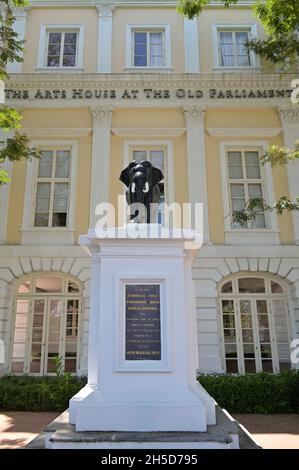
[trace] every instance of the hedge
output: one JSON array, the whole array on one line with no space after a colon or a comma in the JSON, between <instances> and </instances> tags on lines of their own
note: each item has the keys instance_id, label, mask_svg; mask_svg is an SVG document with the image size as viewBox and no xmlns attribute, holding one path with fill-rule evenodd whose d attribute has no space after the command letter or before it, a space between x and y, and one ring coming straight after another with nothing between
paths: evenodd
<instances>
[{"instance_id":1,"label":"hedge","mask_svg":"<svg viewBox=\"0 0 299 470\"><path fill-rule=\"evenodd\" d=\"M86 384L86 377L74 377L66 375L61 377L41 377L41 378L25 376L5 376L0 379L0 410L13 411L56 411L61 412L68 408L69 399L74 395Z\"/></svg>"},{"instance_id":2,"label":"hedge","mask_svg":"<svg viewBox=\"0 0 299 470\"><path fill-rule=\"evenodd\" d=\"M286 371L279 374L262 373L239 375L202 375L198 377L200 383L217 402L221 407L226 409L229 413L262 413L266 414L277 413L299 413L299 372L291 371Z\"/></svg>"},{"instance_id":3,"label":"hedge","mask_svg":"<svg viewBox=\"0 0 299 470\"><path fill-rule=\"evenodd\" d=\"M231 413L299 413L299 374L291 370L280 374L263 373L240 375L202 375L197 378L203 386L218 403L222 407L226 409ZM86 377L73 377L67 374L60 377L5 376L0 379L0 410L13 411L64 411L68 406L69 399L81 389L86 383Z\"/></svg>"}]
</instances>

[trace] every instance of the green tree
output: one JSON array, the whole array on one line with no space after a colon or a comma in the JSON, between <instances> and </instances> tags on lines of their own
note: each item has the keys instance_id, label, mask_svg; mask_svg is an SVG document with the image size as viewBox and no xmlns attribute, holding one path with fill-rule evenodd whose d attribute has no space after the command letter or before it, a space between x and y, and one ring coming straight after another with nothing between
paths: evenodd
<instances>
[{"instance_id":1,"label":"green tree","mask_svg":"<svg viewBox=\"0 0 299 470\"><path fill-rule=\"evenodd\" d=\"M252 5L255 14L259 19L264 28L266 35L266 39L250 39L246 46L257 54L274 64L280 66L283 71L290 70L298 64L299 48L299 0L255 0ZM246 226L250 220L254 220L258 213L275 210L280 215L285 211L291 211L299 210L299 196L293 201L283 196L270 207L263 199L257 198L248 202L244 211L237 211L232 213L232 217L234 221ZM273 168L282 165L291 164L299 158L299 138L294 144L294 148L290 149L275 145L270 147L267 152L262 158L262 164L269 163ZM200 14L205 6L211 3L211 0L180 0L180 4L177 8L178 12L187 18L192 19ZM240 0L224 0L222 3L226 9L237 4ZM299 100L297 97L297 104Z\"/></svg>"},{"instance_id":2,"label":"green tree","mask_svg":"<svg viewBox=\"0 0 299 470\"><path fill-rule=\"evenodd\" d=\"M25 7L28 0L0 0L0 80L4 81L9 77L6 71L7 63L15 61L22 62L22 54L24 46L24 41L19 41L16 33L13 28L15 18L12 10L17 7ZM13 137L9 137L5 140L0 142L0 165L6 159L13 161L17 161L24 157L27 158L36 157L40 156L34 148L30 148L28 136L20 132L21 126L21 116L16 110L8 107L0 103L0 128L5 132L13 132ZM6 171L0 168L0 184L8 182L8 176Z\"/></svg>"}]
</instances>

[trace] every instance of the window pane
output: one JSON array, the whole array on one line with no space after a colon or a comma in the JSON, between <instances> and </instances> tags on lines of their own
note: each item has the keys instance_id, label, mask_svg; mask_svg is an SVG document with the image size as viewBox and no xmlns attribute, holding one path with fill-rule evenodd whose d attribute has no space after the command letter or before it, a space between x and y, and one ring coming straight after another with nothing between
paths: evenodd
<instances>
[{"instance_id":1,"label":"window pane","mask_svg":"<svg viewBox=\"0 0 299 470\"><path fill-rule=\"evenodd\" d=\"M68 292L71 293L79 293L80 291L79 287L76 283L72 281L68 281Z\"/></svg>"},{"instance_id":2,"label":"window pane","mask_svg":"<svg viewBox=\"0 0 299 470\"><path fill-rule=\"evenodd\" d=\"M269 328L268 315L258 315L258 322L259 328Z\"/></svg>"},{"instance_id":3,"label":"window pane","mask_svg":"<svg viewBox=\"0 0 299 470\"><path fill-rule=\"evenodd\" d=\"M26 281L22 283L18 289L18 293L25 294L25 293L29 293L30 291L30 281Z\"/></svg>"},{"instance_id":4,"label":"window pane","mask_svg":"<svg viewBox=\"0 0 299 470\"><path fill-rule=\"evenodd\" d=\"M58 67L60 64L60 57L61 43L62 33L56 32L54 33L49 33L48 40L48 49L47 66L50 67Z\"/></svg>"},{"instance_id":5,"label":"window pane","mask_svg":"<svg viewBox=\"0 0 299 470\"><path fill-rule=\"evenodd\" d=\"M229 174L230 179L242 179L243 177L242 161L241 152L237 152L231 151L227 153L228 160Z\"/></svg>"},{"instance_id":6,"label":"window pane","mask_svg":"<svg viewBox=\"0 0 299 470\"><path fill-rule=\"evenodd\" d=\"M222 293L232 293L233 290L232 285L232 281L228 281L230 282L225 283L222 288Z\"/></svg>"},{"instance_id":7,"label":"window pane","mask_svg":"<svg viewBox=\"0 0 299 470\"><path fill-rule=\"evenodd\" d=\"M235 343L236 341L236 334L235 329L224 329L224 339L225 343Z\"/></svg>"},{"instance_id":8,"label":"window pane","mask_svg":"<svg viewBox=\"0 0 299 470\"><path fill-rule=\"evenodd\" d=\"M70 151L68 150L60 150L56 152L56 162L55 177L58 178L68 178L69 176L69 171Z\"/></svg>"},{"instance_id":9,"label":"window pane","mask_svg":"<svg viewBox=\"0 0 299 470\"><path fill-rule=\"evenodd\" d=\"M62 291L62 284L63 280L61 278L51 277L42 277L36 280L35 292L52 293L61 293Z\"/></svg>"},{"instance_id":10,"label":"window pane","mask_svg":"<svg viewBox=\"0 0 299 470\"><path fill-rule=\"evenodd\" d=\"M223 314L227 313L228 314L233 314L234 312L234 305L233 300L223 300L222 303L222 310Z\"/></svg>"},{"instance_id":11,"label":"window pane","mask_svg":"<svg viewBox=\"0 0 299 470\"><path fill-rule=\"evenodd\" d=\"M237 198L232 198L232 211L244 211L246 208L245 199Z\"/></svg>"},{"instance_id":12,"label":"window pane","mask_svg":"<svg viewBox=\"0 0 299 470\"><path fill-rule=\"evenodd\" d=\"M39 183L37 184L36 203L36 212L45 212L49 210L50 202L50 198L51 184L49 183Z\"/></svg>"},{"instance_id":13,"label":"window pane","mask_svg":"<svg viewBox=\"0 0 299 470\"><path fill-rule=\"evenodd\" d=\"M235 328L235 320L233 315L223 315L223 324L224 328Z\"/></svg>"},{"instance_id":14,"label":"window pane","mask_svg":"<svg viewBox=\"0 0 299 470\"><path fill-rule=\"evenodd\" d=\"M248 184L248 188L249 198L251 199L258 198L262 198L263 196L262 192L262 188L261 184Z\"/></svg>"},{"instance_id":15,"label":"window pane","mask_svg":"<svg viewBox=\"0 0 299 470\"><path fill-rule=\"evenodd\" d=\"M260 329L259 332L260 342L263 343L270 343L270 333L268 329Z\"/></svg>"},{"instance_id":16,"label":"window pane","mask_svg":"<svg viewBox=\"0 0 299 470\"><path fill-rule=\"evenodd\" d=\"M265 286L264 279L258 278L239 278L238 281L239 293L265 293Z\"/></svg>"},{"instance_id":17,"label":"window pane","mask_svg":"<svg viewBox=\"0 0 299 470\"><path fill-rule=\"evenodd\" d=\"M231 195L232 197L236 197L245 198L244 184L232 184L230 185L231 189Z\"/></svg>"},{"instance_id":18,"label":"window pane","mask_svg":"<svg viewBox=\"0 0 299 470\"><path fill-rule=\"evenodd\" d=\"M163 66L163 51L162 38L162 34L161 32L159 33L150 33L150 65L153 66Z\"/></svg>"},{"instance_id":19,"label":"window pane","mask_svg":"<svg viewBox=\"0 0 299 470\"><path fill-rule=\"evenodd\" d=\"M283 289L282 288L279 284L274 281L271 281L271 292L274 293L283 293Z\"/></svg>"},{"instance_id":20,"label":"window pane","mask_svg":"<svg viewBox=\"0 0 299 470\"><path fill-rule=\"evenodd\" d=\"M55 183L54 193L53 210L53 215L52 226L67 226L67 218L68 196L68 183Z\"/></svg>"},{"instance_id":21,"label":"window pane","mask_svg":"<svg viewBox=\"0 0 299 470\"><path fill-rule=\"evenodd\" d=\"M162 170L163 172L164 168L164 152L162 151L156 151L156 150L150 152L150 160L153 166L154 166Z\"/></svg>"},{"instance_id":22,"label":"window pane","mask_svg":"<svg viewBox=\"0 0 299 470\"><path fill-rule=\"evenodd\" d=\"M135 160L137 162L141 162L145 160L146 160L147 155L146 151L133 151L133 160Z\"/></svg>"},{"instance_id":23,"label":"window pane","mask_svg":"<svg viewBox=\"0 0 299 470\"><path fill-rule=\"evenodd\" d=\"M251 314L242 314L241 317L241 324L242 328L252 328L252 318Z\"/></svg>"},{"instance_id":24,"label":"window pane","mask_svg":"<svg viewBox=\"0 0 299 470\"><path fill-rule=\"evenodd\" d=\"M240 300L240 308L241 314L246 313L244 314L251 313L251 301L249 300Z\"/></svg>"},{"instance_id":25,"label":"window pane","mask_svg":"<svg viewBox=\"0 0 299 470\"><path fill-rule=\"evenodd\" d=\"M272 356L271 349L271 345L269 344L262 344L260 345L261 351L261 357L264 358L271 358Z\"/></svg>"},{"instance_id":26,"label":"window pane","mask_svg":"<svg viewBox=\"0 0 299 470\"><path fill-rule=\"evenodd\" d=\"M219 34L220 48L220 62L221 66L225 66L229 67L234 65L234 55L233 40L233 36L232 32L220 32Z\"/></svg>"},{"instance_id":27,"label":"window pane","mask_svg":"<svg viewBox=\"0 0 299 470\"><path fill-rule=\"evenodd\" d=\"M257 307L257 312L260 313L267 313L268 311L267 305L267 301L265 300L258 300L256 301Z\"/></svg>"},{"instance_id":28,"label":"window pane","mask_svg":"<svg viewBox=\"0 0 299 470\"><path fill-rule=\"evenodd\" d=\"M29 312L28 311L28 300L17 300L16 312L17 314L21 313L21 314Z\"/></svg>"},{"instance_id":29,"label":"window pane","mask_svg":"<svg viewBox=\"0 0 299 470\"><path fill-rule=\"evenodd\" d=\"M13 346L13 358L16 359L24 359L25 355L25 343L15 343Z\"/></svg>"},{"instance_id":30,"label":"window pane","mask_svg":"<svg viewBox=\"0 0 299 470\"><path fill-rule=\"evenodd\" d=\"M135 32L134 35L134 66L147 66L147 36L146 32Z\"/></svg>"},{"instance_id":31,"label":"window pane","mask_svg":"<svg viewBox=\"0 0 299 470\"><path fill-rule=\"evenodd\" d=\"M252 329L242 329L242 334L243 342L246 343L253 343L254 339L253 337L253 333Z\"/></svg>"},{"instance_id":32,"label":"window pane","mask_svg":"<svg viewBox=\"0 0 299 470\"><path fill-rule=\"evenodd\" d=\"M261 175L260 174L260 168L259 153L255 151L248 151L246 152L245 153L245 158L247 177L249 179L260 179Z\"/></svg>"},{"instance_id":33,"label":"window pane","mask_svg":"<svg viewBox=\"0 0 299 470\"><path fill-rule=\"evenodd\" d=\"M76 66L76 52L77 48L76 44L77 40L77 33L65 33L64 35L64 39L63 60L63 66Z\"/></svg>"},{"instance_id":34,"label":"window pane","mask_svg":"<svg viewBox=\"0 0 299 470\"><path fill-rule=\"evenodd\" d=\"M244 357L247 358L254 358L255 356L255 351L254 344L244 344L243 347Z\"/></svg>"},{"instance_id":35,"label":"window pane","mask_svg":"<svg viewBox=\"0 0 299 470\"><path fill-rule=\"evenodd\" d=\"M237 349L236 344L227 343L229 344L225 344L225 356L228 357L232 357L237 358Z\"/></svg>"},{"instance_id":36,"label":"window pane","mask_svg":"<svg viewBox=\"0 0 299 470\"><path fill-rule=\"evenodd\" d=\"M45 150L41 151L41 156L39 160L39 162L38 177L47 178L51 178L52 174L53 153L53 151L48 150Z\"/></svg>"},{"instance_id":37,"label":"window pane","mask_svg":"<svg viewBox=\"0 0 299 470\"><path fill-rule=\"evenodd\" d=\"M233 374L238 373L238 364L237 360L233 360L229 359L230 360L226 360L226 371L229 375L230 373Z\"/></svg>"},{"instance_id":38,"label":"window pane","mask_svg":"<svg viewBox=\"0 0 299 470\"><path fill-rule=\"evenodd\" d=\"M237 48L237 65L240 66L250 66L250 57L249 52L246 46L245 45L248 39L248 32L237 32L235 33Z\"/></svg>"}]
</instances>

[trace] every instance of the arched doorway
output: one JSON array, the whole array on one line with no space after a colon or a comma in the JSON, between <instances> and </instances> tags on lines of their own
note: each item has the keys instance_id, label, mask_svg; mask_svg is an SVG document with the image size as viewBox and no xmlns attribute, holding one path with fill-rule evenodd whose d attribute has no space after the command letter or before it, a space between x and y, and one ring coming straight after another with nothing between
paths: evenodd
<instances>
[{"instance_id":1,"label":"arched doorway","mask_svg":"<svg viewBox=\"0 0 299 470\"><path fill-rule=\"evenodd\" d=\"M226 373L239 373L264 371L271 372L277 372L291 367L290 356L290 340L288 320L288 306L285 288L281 282L269 276L243 274L234 276L221 282L219 287L220 305L220 320L222 333L223 353Z\"/></svg>"},{"instance_id":2,"label":"arched doorway","mask_svg":"<svg viewBox=\"0 0 299 470\"><path fill-rule=\"evenodd\" d=\"M61 356L65 372L76 373L78 366L80 327L81 288L78 282L69 277L58 274L36 274L24 277L18 283L14 294L11 351L11 373L18 374L47 375L55 373L55 356Z\"/></svg>"}]
</instances>

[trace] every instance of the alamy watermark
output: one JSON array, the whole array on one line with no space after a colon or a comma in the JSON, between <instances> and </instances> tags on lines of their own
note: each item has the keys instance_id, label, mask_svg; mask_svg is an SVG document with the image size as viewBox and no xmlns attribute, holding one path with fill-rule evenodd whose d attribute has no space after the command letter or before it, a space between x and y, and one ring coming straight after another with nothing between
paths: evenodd
<instances>
[{"instance_id":1,"label":"alamy watermark","mask_svg":"<svg viewBox=\"0 0 299 470\"><path fill-rule=\"evenodd\" d=\"M202 242L203 226L203 203L186 203L180 204L175 202L170 204L164 203L157 209L157 204L151 204L149 210L150 214L148 215L146 206L141 203L136 203L126 207L125 196L119 194L118 199L118 210L112 203L101 203L96 206L95 213L96 218L95 229L96 236L100 238L115 237L135 238L177 238L179 229L182 237L190 238L190 231L192 231L197 240ZM150 223L147 223L149 217ZM118 229L125 229L121 231Z\"/></svg>"}]
</instances>

